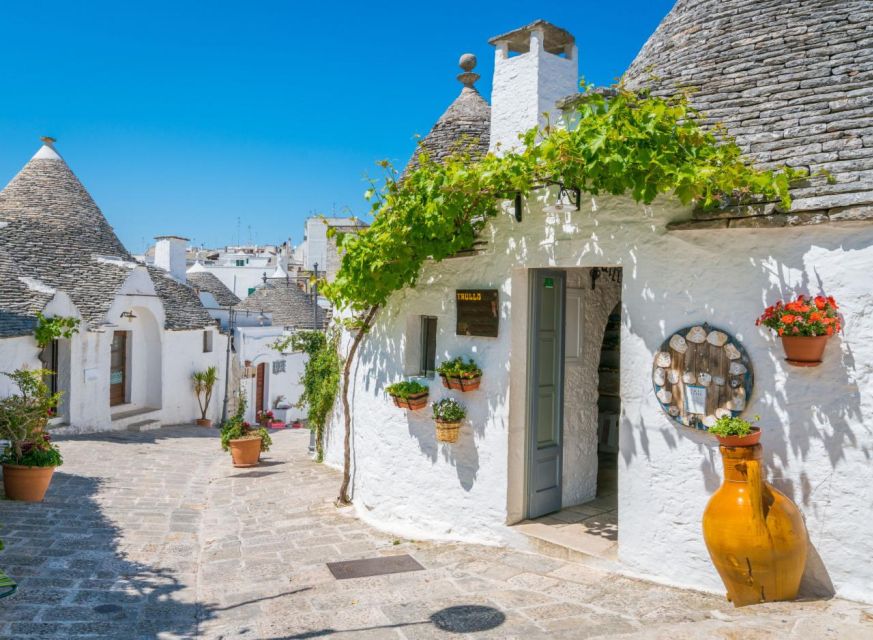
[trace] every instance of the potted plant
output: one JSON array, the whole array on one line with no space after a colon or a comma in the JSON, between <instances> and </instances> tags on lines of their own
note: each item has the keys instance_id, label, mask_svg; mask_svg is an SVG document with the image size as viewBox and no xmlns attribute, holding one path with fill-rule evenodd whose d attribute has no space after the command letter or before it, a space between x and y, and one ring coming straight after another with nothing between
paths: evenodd
<instances>
[{"instance_id":1,"label":"potted plant","mask_svg":"<svg viewBox=\"0 0 873 640\"><path fill-rule=\"evenodd\" d=\"M463 405L452 399L446 398L432 404L433 410L433 415L436 425L436 441L451 443L457 442L459 434L461 423L466 416L466 411Z\"/></svg>"},{"instance_id":2,"label":"potted plant","mask_svg":"<svg viewBox=\"0 0 873 640\"><path fill-rule=\"evenodd\" d=\"M781 339L787 362L792 365L812 367L820 364L828 338L841 330L841 320L838 314L838 306L833 297L820 295L815 297L799 295L796 299L785 303L781 300L766 308L763 314L757 319L756 324L765 326L775 331Z\"/></svg>"},{"instance_id":3,"label":"potted plant","mask_svg":"<svg viewBox=\"0 0 873 640\"><path fill-rule=\"evenodd\" d=\"M272 443L269 433L264 427L254 428L244 418L246 406L245 396L240 395L237 410L229 419L222 424L221 431L221 446L224 451L230 451L234 467L251 467L257 465L260 457L260 453L268 451Z\"/></svg>"},{"instance_id":4,"label":"potted plant","mask_svg":"<svg viewBox=\"0 0 873 640\"><path fill-rule=\"evenodd\" d=\"M441 363L437 370L442 380L443 385L447 388L463 391L461 392L471 391L479 388L481 381L482 371L471 357L466 363L461 357L458 357Z\"/></svg>"},{"instance_id":5,"label":"potted plant","mask_svg":"<svg viewBox=\"0 0 873 640\"><path fill-rule=\"evenodd\" d=\"M723 416L717 420L715 424L707 430L709 433L716 436L720 445L728 447L746 447L758 444L761 434L760 427L756 426L742 418L730 416ZM755 421L760 420L759 416L755 416Z\"/></svg>"},{"instance_id":6,"label":"potted plant","mask_svg":"<svg viewBox=\"0 0 873 640\"><path fill-rule=\"evenodd\" d=\"M392 384L386 387L386 391L393 399L395 406L411 410L418 410L424 408L427 403L429 393L429 389L426 385L414 380L409 381L403 381Z\"/></svg>"},{"instance_id":7,"label":"potted plant","mask_svg":"<svg viewBox=\"0 0 873 640\"><path fill-rule=\"evenodd\" d=\"M208 427L212 427L212 421L206 417L214 388L218 378L218 371L216 366L210 366L206 370L194 372L192 378L194 389L198 402L201 413L201 417L195 421L198 426Z\"/></svg>"},{"instance_id":8,"label":"potted plant","mask_svg":"<svg viewBox=\"0 0 873 640\"><path fill-rule=\"evenodd\" d=\"M0 456L3 470L4 490L8 499L36 502L42 501L51 481L54 469L62 464L62 458L59 450L44 430L50 416L60 399L61 393L52 394L44 381L44 377L53 373L43 369L21 369L6 374L18 387L19 392L0 400L0 438L8 443Z\"/></svg>"}]
</instances>

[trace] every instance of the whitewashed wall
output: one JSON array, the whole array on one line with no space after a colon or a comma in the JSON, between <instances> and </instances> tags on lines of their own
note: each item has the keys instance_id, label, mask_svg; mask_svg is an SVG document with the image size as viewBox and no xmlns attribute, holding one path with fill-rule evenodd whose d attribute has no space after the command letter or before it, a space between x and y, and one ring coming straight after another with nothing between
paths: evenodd
<instances>
[{"instance_id":1,"label":"whitewashed wall","mask_svg":"<svg viewBox=\"0 0 873 640\"><path fill-rule=\"evenodd\" d=\"M25 367L33 369L42 366L38 357L39 351L33 336L20 336L0 339L0 373L11 373L17 369ZM0 375L0 398L6 397L17 392L17 387L6 375Z\"/></svg>"},{"instance_id":2,"label":"whitewashed wall","mask_svg":"<svg viewBox=\"0 0 873 640\"><path fill-rule=\"evenodd\" d=\"M708 435L676 429L659 408L649 379L653 354L667 335L684 326L707 321L734 333L749 352L757 379L747 415L761 414L766 465L772 483L795 500L806 518L813 546L804 587L808 591L834 590L839 596L873 601L873 530L869 528L873 407L873 317L867 312L873 303L867 271L873 260L873 227L826 226L811 228L666 233L665 221L688 212L664 198L651 210L623 198L603 198L574 214L546 215L536 203L519 225L506 211L487 231L491 243L486 255L425 266L418 288L395 294L365 342L354 370L354 499L362 518L406 536L499 542L513 539L506 525L521 518L523 466L526 309L526 267L624 266L622 333L622 405L619 464L619 555L629 570L669 583L719 591L723 589L702 542L700 519L707 500L721 482L722 470L717 445ZM470 413L458 445L436 444L428 410L411 414L392 407L383 386L402 377L408 315L431 314L439 317L438 359L456 355L474 355L485 371L481 390L461 396ZM830 341L823 366L809 370L786 366L778 342L753 324L764 305L797 292L819 293L822 289L838 298L845 316L845 332ZM501 335L495 339L454 336L455 288L498 288L501 292ZM328 439L328 463L341 465L342 420L337 409ZM436 382L431 384L432 401L449 394Z\"/></svg>"},{"instance_id":3,"label":"whitewashed wall","mask_svg":"<svg viewBox=\"0 0 873 640\"><path fill-rule=\"evenodd\" d=\"M227 338L213 327L206 330L213 334L211 352L203 352L203 330L179 331L165 331L163 335L163 402L161 414L161 424L192 424L200 415L200 409L193 388L192 376L194 372L206 370L210 366L217 366L219 373L219 378L214 389L208 410L207 417L217 424L220 419L224 395L225 379L224 375L225 367Z\"/></svg>"}]
</instances>

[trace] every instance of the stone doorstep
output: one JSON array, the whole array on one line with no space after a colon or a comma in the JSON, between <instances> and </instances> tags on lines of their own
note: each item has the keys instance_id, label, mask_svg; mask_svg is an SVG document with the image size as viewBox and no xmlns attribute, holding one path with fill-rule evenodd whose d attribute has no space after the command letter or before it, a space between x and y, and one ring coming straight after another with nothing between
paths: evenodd
<instances>
[{"instance_id":1,"label":"stone doorstep","mask_svg":"<svg viewBox=\"0 0 873 640\"><path fill-rule=\"evenodd\" d=\"M127 425L126 430L133 432L140 432L157 430L161 428L161 424L159 420L153 420L145 420Z\"/></svg>"},{"instance_id":2,"label":"stone doorstep","mask_svg":"<svg viewBox=\"0 0 873 640\"><path fill-rule=\"evenodd\" d=\"M526 521L510 527L514 530L525 535L534 549L547 556L578 562L608 571L618 571L617 555L618 543L595 534L587 533L582 523L555 527L540 522Z\"/></svg>"}]
</instances>

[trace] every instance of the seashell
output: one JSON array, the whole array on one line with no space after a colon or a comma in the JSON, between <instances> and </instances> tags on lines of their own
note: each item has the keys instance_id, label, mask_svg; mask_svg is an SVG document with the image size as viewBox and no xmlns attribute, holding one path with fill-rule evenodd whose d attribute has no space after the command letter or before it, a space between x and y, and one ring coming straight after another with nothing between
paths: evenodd
<instances>
[{"instance_id":1,"label":"seashell","mask_svg":"<svg viewBox=\"0 0 873 640\"><path fill-rule=\"evenodd\" d=\"M719 386L723 386L725 383L725 378L722 376L713 376L712 380L715 385Z\"/></svg>"},{"instance_id":2,"label":"seashell","mask_svg":"<svg viewBox=\"0 0 873 640\"><path fill-rule=\"evenodd\" d=\"M702 326L696 326L691 328L685 338L690 342L697 344L700 344L706 341L707 336L706 332Z\"/></svg>"},{"instance_id":3,"label":"seashell","mask_svg":"<svg viewBox=\"0 0 873 640\"><path fill-rule=\"evenodd\" d=\"M714 426L717 420L716 415L707 415L701 419L702 423L708 428Z\"/></svg>"},{"instance_id":4,"label":"seashell","mask_svg":"<svg viewBox=\"0 0 873 640\"><path fill-rule=\"evenodd\" d=\"M700 373L697 379L698 383L703 386L709 386L712 380L712 376L708 373Z\"/></svg>"},{"instance_id":5,"label":"seashell","mask_svg":"<svg viewBox=\"0 0 873 640\"><path fill-rule=\"evenodd\" d=\"M681 354L683 354L687 351L688 347L686 341L682 336L678 334L674 334L671 338L669 344L670 348Z\"/></svg>"},{"instance_id":6,"label":"seashell","mask_svg":"<svg viewBox=\"0 0 873 640\"><path fill-rule=\"evenodd\" d=\"M740 380L737 378L731 378L729 383L731 388L736 388L740 386Z\"/></svg>"},{"instance_id":7,"label":"seashell","mask_svg":"<svg viewBox=\"0 0 873 640\"><path fill-rule=\"evenodd\" d=\"M668 381L672 384L677 384L680 380L680 376L678 370L670 369L667 374Z\"/></svg>"},{"instance_id":8,"label":"seashell","mask_svg":"<svg viewBox=\"0 0 873 640\"><path fill-rule=\"evenodd\" d=\"M727 408L733 411L744 411L746 404L746 396L744 388L738 388L733 392L732 399L727 404Z\"/></svg>"},{"instance_id":9,"label":"seashell","mask_svg":"<svg viewBox=\"0 0 873 640\"><path fill-rule=\"evenodd\" d=\"M656 395L660 402L664 404L670 404L672 401L672 393L666 389L662 388L662 389L658 391Z\"/></svg>"},{"instance_id":10,"label":"seashell","mask_svg":"<svg viewBox=\"0 0 873 640\"><path fill-rule=\"evenodd\" d=\"M733 413L731 411L725 408L720 408L716 409L715 414L716 418L730 417Z\"/></svg>"},{"instance_id":11,"label":"seashell","mask_svg":"<svg viewBox=\"0 0 873 640\"><path fill-rule=\"evenodd\" d=\"M731 362L729 368L729 374L737 376L745 374L747 370L746 366L739 362Z\"/></svg>"},{"instance_id":12,"label":"seashell","mask_svg":"<svg viewBox=\"0 0 873 640\"><path fill-rule=\"evenodd\" d=\"M712 345L718 347L724 346L728 339L728 337L725 333L718 331L713 330L709 333L706 339L707 342Z\"/></svg>"},{"instance_id":13,"label":"seashell","mask_svg":"<svg viewBox=\"0 0 873 640\"><path fill-rule=\"evenodd\" d=\"M667 411L669 415L675 417L679 415L680 411L677 405L670 405Z\"/></svg>"},{"instance_id":14,"label":"seashell","mask_svg":"<svg viewBox=\"0 0 873 640\"><path fill-rule=\"evenodd\" d=\"M691 426L692 417L687 415L681 417L680 420L681 423L686 426Z\"/></svg>"},{"instance_id":15,"label":"seashell","mask_svg":"<svg viewBox=\"0 0 873 640\"><path fill-rule=\"evenodd\" d=\"M696 378L693 372L687 371L682 374L682 381L687 384L693 384L696 382Z\"/></svg>"},{"instance_id":16,"label":"seashell","mask_svg":"<svg viewBox=\"0 0 873 640\"><path fill-rule=\"evenodd\" d=\"M671 356L669 352L658 352L655 359L656 366L666 368L670 366L672 362Z\"/></svg>"},{"instance_id":17,"label":"seashell","mask_svg":"<svg viewBox=\"0 0 873 640\"><path fill-rule=\"evenodd\" d=\"M662 368L656 368L653 375L653 379L654 383L658 386L662 386L665 384L666 378L665 370Z\"/></svg>"},{"instance_id":18,"label":"seashell","mask_svg":"<svg viewBox=\"0 0 873 640\"><path fill-rule=\"evenodd\" d=\"M735 360L741 358L741 353L735 345L731 343L727 343L724 347L725 352L727 356L730 360Z\"/></svg>"}]
</instances>

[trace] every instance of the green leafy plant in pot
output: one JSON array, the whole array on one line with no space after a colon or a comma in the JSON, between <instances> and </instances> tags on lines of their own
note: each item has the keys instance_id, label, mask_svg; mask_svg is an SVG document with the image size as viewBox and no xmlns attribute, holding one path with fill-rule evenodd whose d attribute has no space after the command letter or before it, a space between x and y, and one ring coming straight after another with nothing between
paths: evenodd
<instances>
[{"instance_id":1,"label":"green leafy plant in pot","mask_svg":"<svg viewBox=\"0 0 873 640\"><path fill-rule=\"evenodd\" d=\"M457 442L459 435L461 424L466 416L466 408L454 399L446 398L432 404L433 411L433 415L436 425L436 441L451 443Z\"/></svg>"},{"instance_id":2,"label":"green leafy plant in pot","mask_svg":"<svg viewBox=\"0 0 873 640\"><path fill-rule=\"evenodd\" d=\"M0 439L9 442L0 456L3 472L4 489L8 499L32 502L42 501L50 484L54 469L62 464L61 453L44 429L60 400L61 393L51 393L43 378L54 373L43 369L20 369L6 374L17 386L18 392L0 400Z\"/></svg>"},{"instance_id":3,"label":"green leafy plant in pot","mask_svg":"<svg viewBox=\"0 0 873 640\"><path fill-rule=\"evenodd\" d=\"M761 434L761 428L739 417L727 416L723 416L717 420L715 424L707 430L710 434L715 435L721 445L730 447L753 446L759 442ZM755 421L759 420L760 416L756 416Z\"/></svg>"},{"instance_id":4,"label":"green leafy plant in pot","mask_svg":"<svg viewBox=\"0 0 873 640\"><path fill-rule=\"evenodd\" d=\"M458 390L465 392L474 390L479 388L481 381L482 371L472 358L469 359L465 362L460 356L441 363L437 369L437 372L441 377L443 385L447 388Z\"/></svg>"},{"instance_id":5,"label":"green leafy plant in pot","mask_svg":"<svg viewBox=\"0 0 873 640\"><path fill-rule=\"evenodd\" d=\"M393 399L395 406L411 410L418 410L424 408L427 404L429 389L426 385L414 380L402 381L389 385L385 390Z\"/></svg>"},{"instance_id":6,"label":"green leafy plant in pot","mask_svg":"<svg viewBox=\"0 0 873 640\"><path fill-rule=\"evenodd\" d=\"M233 467L252 467L258 464L261 452L267 452L272 444L271 438L266 428L260 427L254 427L244 419L245 411L247 406L245 396L240 393L236 412L221 425L221 445L223 450L231 452Z\"/></svg>"},{"instance_id":7,"label":"green leafy plant in pot","mask_svg":"<svg viewBox=\"0 0 873 640\"><path fill-rule=\"evenodd\" d=\"M205 370L192 373L192 381L201 414L201 417L195 421L198 426L211 427L213 422L207 418L207 415L214 389L218 379L218 371L216 366L210 366Z\"/></svg>"}]
</instances>

